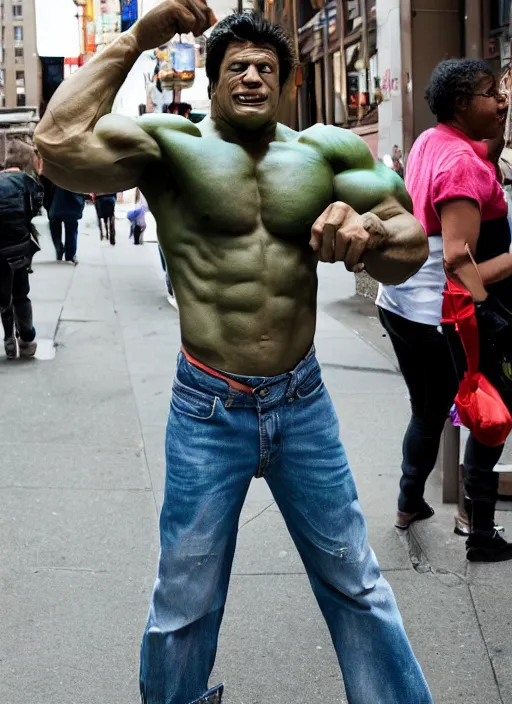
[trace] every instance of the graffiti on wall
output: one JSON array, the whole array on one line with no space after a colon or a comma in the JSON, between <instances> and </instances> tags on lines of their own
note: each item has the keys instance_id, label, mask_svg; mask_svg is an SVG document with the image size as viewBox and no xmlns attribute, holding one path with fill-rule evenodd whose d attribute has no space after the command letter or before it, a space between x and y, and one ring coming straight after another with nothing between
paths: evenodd
<instances>
[{"instance_id":1,"label":"graffiti on wall","mask_svg":"<svg viewBox=\"0 0 512 704\"><path fill-rule=\"evenodd\" d=\"M396 95L400 94L401 87L400 82L400 78L393 76L390 69L387 69L381 78L380 83L380 87L382 92L382 96L384 100Z\"/></svg>"}]
</instances>

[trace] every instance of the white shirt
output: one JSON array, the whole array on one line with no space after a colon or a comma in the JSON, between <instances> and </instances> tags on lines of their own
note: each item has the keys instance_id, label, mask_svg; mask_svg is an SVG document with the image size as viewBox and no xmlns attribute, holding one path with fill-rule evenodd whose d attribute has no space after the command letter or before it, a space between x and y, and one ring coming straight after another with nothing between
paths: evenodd
<instances>
[{"instance_id":1,"label":"white shirt","mask_svg":"<svg viewBox=\"0 0 512 704\"><path fill-rule=\"evenodd\" d=\"M430 254L426 262L418 272L404 283L396 286L380 285L376 302L381 308L412 321L438 327L440 325L442 310L442 295L446 280L443 263L443 244L441 236L429 236L428 241Z\"/></svg>"}]
</instances>

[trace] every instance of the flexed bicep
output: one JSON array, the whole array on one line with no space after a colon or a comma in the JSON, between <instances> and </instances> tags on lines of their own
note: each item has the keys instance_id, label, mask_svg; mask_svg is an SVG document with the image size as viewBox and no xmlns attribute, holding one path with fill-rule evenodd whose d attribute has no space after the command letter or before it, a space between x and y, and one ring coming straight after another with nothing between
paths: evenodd
<instances>
[{"instance_id":1,"label":"flexed bicep","mask_svg":"<svg viewBox=\"0 0 512 704\"><path fill-rule=\"evenodd\" d=\"M412 213L412 202L402 179L393 171L379 162L375 162L372 168L356 169L356 168L344 171L335 176L334 185L335 197L349 204L360 214L372 211L391 197L395 198L407 211Z\"/></svg>"},{"instance_id":2,"label":"flexed bicep","mask_svg":"<svg viewBox=\"0 0 512 704\"><path fill-rule=\"evenodd\" d=\"M35 139L43 160L43 174L57 185L76 192L112 193L130 189L138 185L144 169L152 162L160 159L160 148L153 138L144 131L133 119L118 114L107 114L100 119L92 131L78 130L71 132L64 132L55 125L55 130L45 130L44 139Z\"/></svg>"}]
</instances>

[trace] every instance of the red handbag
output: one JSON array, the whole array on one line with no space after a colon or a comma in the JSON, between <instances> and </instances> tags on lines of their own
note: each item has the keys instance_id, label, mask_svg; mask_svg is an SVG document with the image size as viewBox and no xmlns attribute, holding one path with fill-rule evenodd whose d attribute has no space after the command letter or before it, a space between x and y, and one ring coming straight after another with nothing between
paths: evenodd
<instances>
[{"instance_id":1,"label":"red handbag","mask_svg":"<svg viewBox=\"0 0 512 704\"><path fill-rule=\"evenodd\" d=\"M498 391L484 375L478 371L480 353L478 327L473 299L469 291L460 284L450 280L447 274L447 286L443 294L442 322L454 325L463 346L467 361L467 369L460 384L455 403L460 419L478 441L487 446L503 445L512 429L512 417Z\"/></svg>"}]
</instances>

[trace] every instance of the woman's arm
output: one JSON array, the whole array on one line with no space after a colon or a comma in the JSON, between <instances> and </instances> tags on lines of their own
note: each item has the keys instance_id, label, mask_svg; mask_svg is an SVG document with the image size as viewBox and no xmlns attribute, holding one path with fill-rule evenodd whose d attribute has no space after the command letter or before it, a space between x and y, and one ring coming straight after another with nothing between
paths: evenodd
<instances>
[{"instance_id":1,"label":"woman's arm","mask_svg":"<svg viewBox=\"0 0 512 704\"><path fill-rule=\"evenodd\" d=\"M484 286L503 280L512 275L512 254L505 253L478 265L479 276L466 250L466 243L474 255L481 226L480 210L476 202L468 199L459 199L444 203L441 207L441 216L445 265L448 272L456 276L461 282L472 294L475 300L484 300L487 296Z\"/></svg>"}]
</instances>

